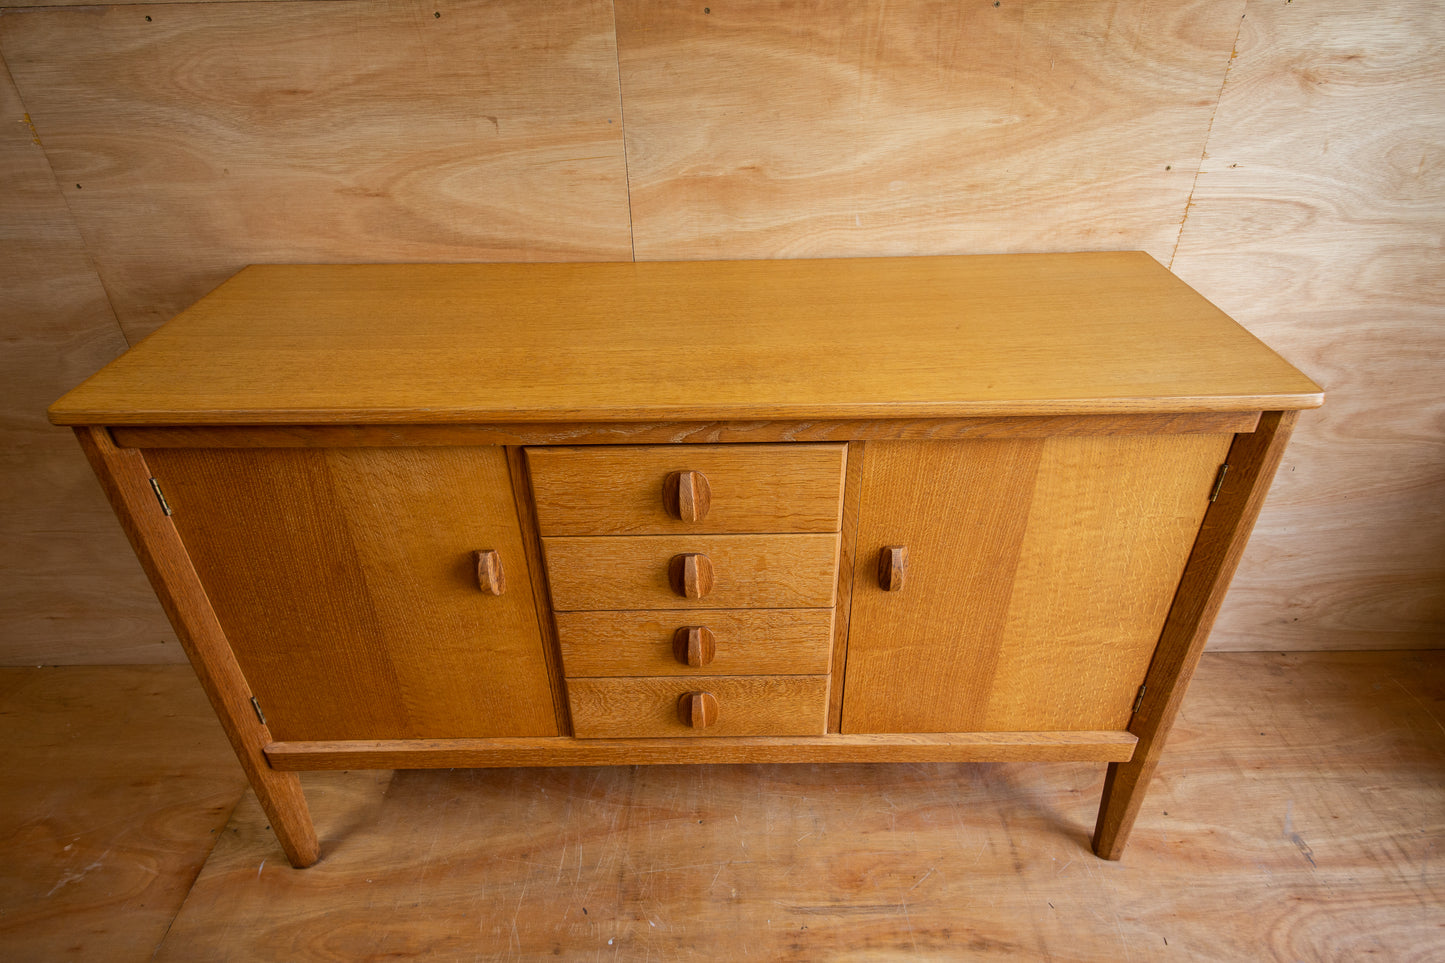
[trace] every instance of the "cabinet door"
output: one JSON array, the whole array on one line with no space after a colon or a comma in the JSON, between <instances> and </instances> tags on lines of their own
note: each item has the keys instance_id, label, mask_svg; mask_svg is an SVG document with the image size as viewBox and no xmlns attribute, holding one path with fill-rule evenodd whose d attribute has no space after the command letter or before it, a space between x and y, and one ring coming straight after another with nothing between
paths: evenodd
<instances>
[{"instance_id":1,"label":"cabinet door","mask_svg":"<svg viewBox=\"0 0 1445 963\"><path fill-rule=\"evenodd\" d=\"M556 735L555 713L505 454L501 448L338 448L330 449L155 449L144 454L171 507L177 528L273 735L280 741ZM507 585L500 596L480 590L473 552L490 549L499 552Z\"/></svg>"},{"instance_id":2,"label":"cabinet door","mask_svg":"<svg viewBox=\"0 0 1445 963\"><path fill-rule=\"evenodd\" d=\"M866 446L842 719L843 732L1114 730L1126 728L1137 688L1141 685L1232 435L1134 436L870 443ZM901 589L881 589L877 563L881 548L906 545L909 560Z\"/></svg>"}]
</instances>

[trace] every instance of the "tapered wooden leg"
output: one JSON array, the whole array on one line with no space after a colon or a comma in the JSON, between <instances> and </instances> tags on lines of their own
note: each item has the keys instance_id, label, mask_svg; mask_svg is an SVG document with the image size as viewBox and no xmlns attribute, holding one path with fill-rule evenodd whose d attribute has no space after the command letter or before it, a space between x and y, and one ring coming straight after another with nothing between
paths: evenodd
<instances>
[{"instance_id":1,"label":"tapered wooden leg","mask_svg":"<svg viewBox=\"0 0 1445 963\"><path fill-rule=\"evenodd\" d=\"M1140 739L1131 762L1110 764L1093 841L1093 849L1102 858L1119 860L1174 720L1295 423L1297 412L1264 412L1254 433L1236 435L1217 497L1205 515L1146 678L1143 698L1129 728Z\"/></svg>"},{"instance_id":2,"label":"tapered wooden leg","mask_svg":"<svg viewBox=\"0 0 1445 963\"><path fill-rule=\"evenodd\" d=\"M140 450L116 448L105 427L79 427L74 430L195 670L289 861L298 868L312 865L319 857L318 841L297 774L272 770L262 753L272 736L253 710L249 688L175 528L151 485L151 477Z\"/></svg>"}]
</instances>

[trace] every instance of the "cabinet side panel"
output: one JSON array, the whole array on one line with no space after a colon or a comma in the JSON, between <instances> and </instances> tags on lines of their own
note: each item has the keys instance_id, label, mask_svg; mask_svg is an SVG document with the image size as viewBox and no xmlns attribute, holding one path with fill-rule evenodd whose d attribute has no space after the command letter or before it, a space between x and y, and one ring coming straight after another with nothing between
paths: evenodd
<instances>
[{"instance_id":1,"label":"cabinet side panel","mask_svg":"<svg viewBox=\"0 0 1445 963\"><path fill-rule=\"evenodd\" d=\"M504 451L498 448L467 449L155 450L147 456L175 512L174 520L277 739L400 738L555 735L557 728ZM472 552L497 549L509 584L501 596L478 589Z\"/></svg>"},{"instance_id":2,"label":"cabinet side panel","mask_svg":"<svg viewBox=\"0 0 1445 963\"><path fill-rule=\"evenodd\" d=\"M1144 674L1229 442L1229 436L1059 437L1035 442L1001 441L869 445L844 711L845 732L1005 731L1123 729ZM882 545L908 544L909 568L903 590L884 593L870 570Z\"/></svg>"}]
</instances>

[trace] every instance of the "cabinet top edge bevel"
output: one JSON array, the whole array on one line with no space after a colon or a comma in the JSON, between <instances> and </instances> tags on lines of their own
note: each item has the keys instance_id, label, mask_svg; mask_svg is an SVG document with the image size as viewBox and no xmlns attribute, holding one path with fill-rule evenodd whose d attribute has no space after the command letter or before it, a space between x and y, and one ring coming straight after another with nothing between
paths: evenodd
<instances>
[{"instance_id":1,"label":"cabinet top edge bevel","mask_svg":"<svg viewBox=\"0 0 1445 963\"><path fill-rule=\"evenodd\" d=\"M425 424L1004 417L1301 409L1322 404L1321 388L1144 253L1143 252L774 261L500 264L261 265L246 268L53 405L50 420L61 425L246 425Z\"/></svg>"}]
</instances>

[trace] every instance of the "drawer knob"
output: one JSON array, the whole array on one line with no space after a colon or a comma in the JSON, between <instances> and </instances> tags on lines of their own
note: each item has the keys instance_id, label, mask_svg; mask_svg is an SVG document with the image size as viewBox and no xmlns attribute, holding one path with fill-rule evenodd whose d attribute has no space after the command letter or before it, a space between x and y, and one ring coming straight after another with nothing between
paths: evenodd
<instances>
[{"instance_id":1,"label":"drawer knob","mask_svg":"<svg viewBox=\"0 0 1445 963\"><path fill-rule=\"evenodd\" d=\"M710 507L710 485L705 475L696 471L677 471L668 475L664 485L664 503L669 514L685 522L697 522L706 516Z\"/></svg>"},{"instance_id":2,"label":"drawer knob","mask_svg":"<svg viewBox=\"0 0 1445 963\"><path fill-rule=\"evenodd\" d=\"M497 550L478 550L474 554L478 583L481 590L498 596L504 593L506 588L506 582L500 555Z\"/></svg>"},{"instance_id":3,"label":"drawer knob","mask_svg":"<svg viewBox=\"0 0 1445 963\"><path fill-rule=\"evenodd\" d=\"M669 581L674 591L680 596L691 599L699 599L705 597L713 589L714 577L713 566L708 556L700 553L686 553L674 556L669 563Z\"/></svg>"},{"instance_id":4,"label":"drawer knob","mask_svg":"<svg viewBox=\"0 0 1445 963\"><path fill-rule=\"evenodd\" d=\"M714 633L706 626L686 626L676 629L673 639L673 651L678 661L692 667L702 667L711 663L715 657L716 643Z\"/></svg>"},{"instance_id":5,"label":"drawer knob","mask_svg":"<svg viewBox=\"0 0 1445 963\"><path fill-rule=\"evenodd\" d=\"M878 577L880 587L886 591L898 591L903 588L908 564L908 551L906 546L886 546L880 549L878 564Z\"/></svg>"},{"instance_id":6,"label":"drawer knob","mask_svg":"<svg viewBox=\"0 0 1445 963\"><path fill-rule=\"evenodd\" d=\"M680 697L678 703L679 717L683 724L698 729L710 727L717 722L719 711L717 700L712 693L701 691L689 691Z\"/></svg>"}]
</instances>

